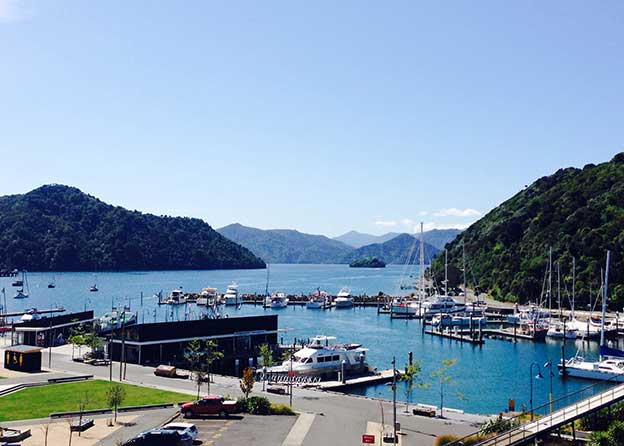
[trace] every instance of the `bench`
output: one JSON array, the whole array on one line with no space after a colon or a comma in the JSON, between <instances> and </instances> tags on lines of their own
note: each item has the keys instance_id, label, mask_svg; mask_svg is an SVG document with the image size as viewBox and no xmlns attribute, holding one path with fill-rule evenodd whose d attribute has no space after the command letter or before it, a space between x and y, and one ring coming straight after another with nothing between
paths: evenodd
<instances>
[{"instance_id":1,"label":"bench","mask_svg":"<svg viewBox=\"0 0 624 446\"><path fill-rule=\"evenodd\" d=\"M82 432L94 426L94 420L91 418L85 418L81 421L83 422L72 423L70 426L70 431L73 432Z\"/></svg>"}]
</instances>

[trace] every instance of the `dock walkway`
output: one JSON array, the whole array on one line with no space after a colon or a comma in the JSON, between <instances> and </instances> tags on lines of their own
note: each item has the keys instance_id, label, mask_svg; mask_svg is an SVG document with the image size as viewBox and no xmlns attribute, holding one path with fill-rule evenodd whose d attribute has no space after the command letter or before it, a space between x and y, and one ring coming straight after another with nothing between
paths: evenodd
<instances>
[{"instance_id":1,"label":"dock walkway","mask_svg":"<svg viewBox=\"0 0 624 446\"><path fill-rule=\"evenodd\" d=\"M526 423L490 438L484 440L475 444L475 446L511 446L524 444L538 437L546 434L559 427L572 422L577 419L624 400L624 384L613 387L604 392L580 401L579 402L555 411L550 414ZM456 446L462 444L461 439L449 444L449 446Z\"/></svg>"},{"instance_id":2,"label":"dock walkway","mask_svg":"<svg viewBox=\"0 0 624 446\"><path fill-rule=\"evenodd\" d=\"M329 381L321 382L318 387L319 389L333 391L343 390L350 387L356 387L360 386L378 384L392 381L393 377L393 370L389 369L374 375L370 375L347 379L344 382L340 381Z\"/></svg>"}]
</instances>

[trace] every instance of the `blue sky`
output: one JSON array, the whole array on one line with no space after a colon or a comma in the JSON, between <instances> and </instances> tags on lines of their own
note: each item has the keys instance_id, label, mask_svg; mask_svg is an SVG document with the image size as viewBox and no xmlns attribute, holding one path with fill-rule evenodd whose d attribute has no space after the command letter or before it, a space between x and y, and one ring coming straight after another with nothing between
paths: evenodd
<instances>
[{"instance_id":1,"label":"blue sky","mask_svg":"<svg viewBox=\"0 0 624 446\"><path fill-rule=\"evenodd\" d=\"M25 192L40 185L53 182L74 185L110 203L154 213L201 217L216 228L235 221L262 228L291 228L334 236L351 229L375 233L408 229L421 219L430 227L465 226L536 179L563 167L606 161L624 148L624 3L619 1L427 2L293 2L35 1L0 0L0 195Z\"/></svg>"}]
</instances>

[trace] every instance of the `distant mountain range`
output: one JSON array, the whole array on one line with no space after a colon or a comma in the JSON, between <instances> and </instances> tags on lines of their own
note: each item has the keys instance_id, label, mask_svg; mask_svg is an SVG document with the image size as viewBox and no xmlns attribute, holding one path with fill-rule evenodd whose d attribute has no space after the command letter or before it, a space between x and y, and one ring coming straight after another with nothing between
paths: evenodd
<instances>
[{"instance_id":1,"label":"distant mountain range","mask_svg":"<svg viewBox=\"0 0 624 446\"><path fill-rule=\"evenodd\" d=\"M279 229L265 230L249 227L236 223L216 230L222 235L247 248L268 263L326 263L347 264L365 257L375 257L389 264L405 264L409 251L414 247L416 253L412 260L418 263L419 244L414 245L416 238L408 234L387 235L388 240L378 243L373 243L356 249L340 241L323 236L303 233L293 230L283 230ZM427 264L440 249L425 241L425 260ZM440 243L446 231L430 231L433 239ZM447 237L455 236L454 230L449 230ZM426 241L429 233L425 233ZM379 237L369 236L376 239Z\"/></svg>"},{"instance_id":2,"label":"distant mountain range","mask_svg":"<svg viewBox=\"0 0 624 446\"><path fill-rule=\"evenodd\" d=\"M349 263L359 259L370 258L376 258L381 260L387 264L403 264L407 263L409 255L409 264L416 264L419 262L420 248L420 243L418 239L408 234L399 234L399 235L383 243L377 243L361 247L352 251L344 258L342 263ZM424 244L424 254L425 264L429 264L431 261L440 250L426 242Z\"/></svg>"},{"instance_id":3,"label":"distant mountain range","mask_svg":"<svg viewBox=\"0 0 624 446\"><path fill-rule=\"evenodd\" d=\"M247 248L268 263L339 263L353 248L339 241L331 239L325 236L308 234L293 230L280 229L264 230L245 226L235 223L216 230L221 234L231 240Z\"/></svg>"},{"instance_id":4,"label":"distant mountain range","mask_svg":"<svg viewBox=\"0 0 624 446\"><path fill-rule=\"evenodd\" d=\"M33 271L73 271L211 269L265 268L265 263L245 248L225 238L200 219L157 216L110 205L73 187L61 185L46 185L25 194L0 197L0 268L15 268Z\"/></svg>"},{"instance_id":5,"label":"distant mountain range","mask_svg":"<svg viewBox=\"0 0 624 446\"><path fill-rule=\"evenodd\" d=\"M359 248L367 245L383 243L388 241L402 234L394 231L379 236L355 231L350 231L333 239L344 243L355 248ZM458 229L433 229L423 233L425 242L435 247L439 250L443 250L446 244L454 240L462 231ZM415 237L420 238L420 234L413 234Z\"/></svg>"}]
</instances>

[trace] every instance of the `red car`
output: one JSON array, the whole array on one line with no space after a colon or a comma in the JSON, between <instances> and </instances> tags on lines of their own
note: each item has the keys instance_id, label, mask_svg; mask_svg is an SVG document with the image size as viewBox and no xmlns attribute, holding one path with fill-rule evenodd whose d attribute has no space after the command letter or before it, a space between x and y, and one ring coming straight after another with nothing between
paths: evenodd
<instances>
[{"instance_id":1,"label":"red car","mask_svg":"<svg viewBox=\"0 0 624 446\"><path fill-rule=\"evenodd\" d=\"M191 418L200 415L218 415L223 418L224 418L235 412L236 408L236 401L225 400L222 395L208 395L197 401L186 403L182 405L181 411L185 418Z\"/></svg>"}]
</instances>

